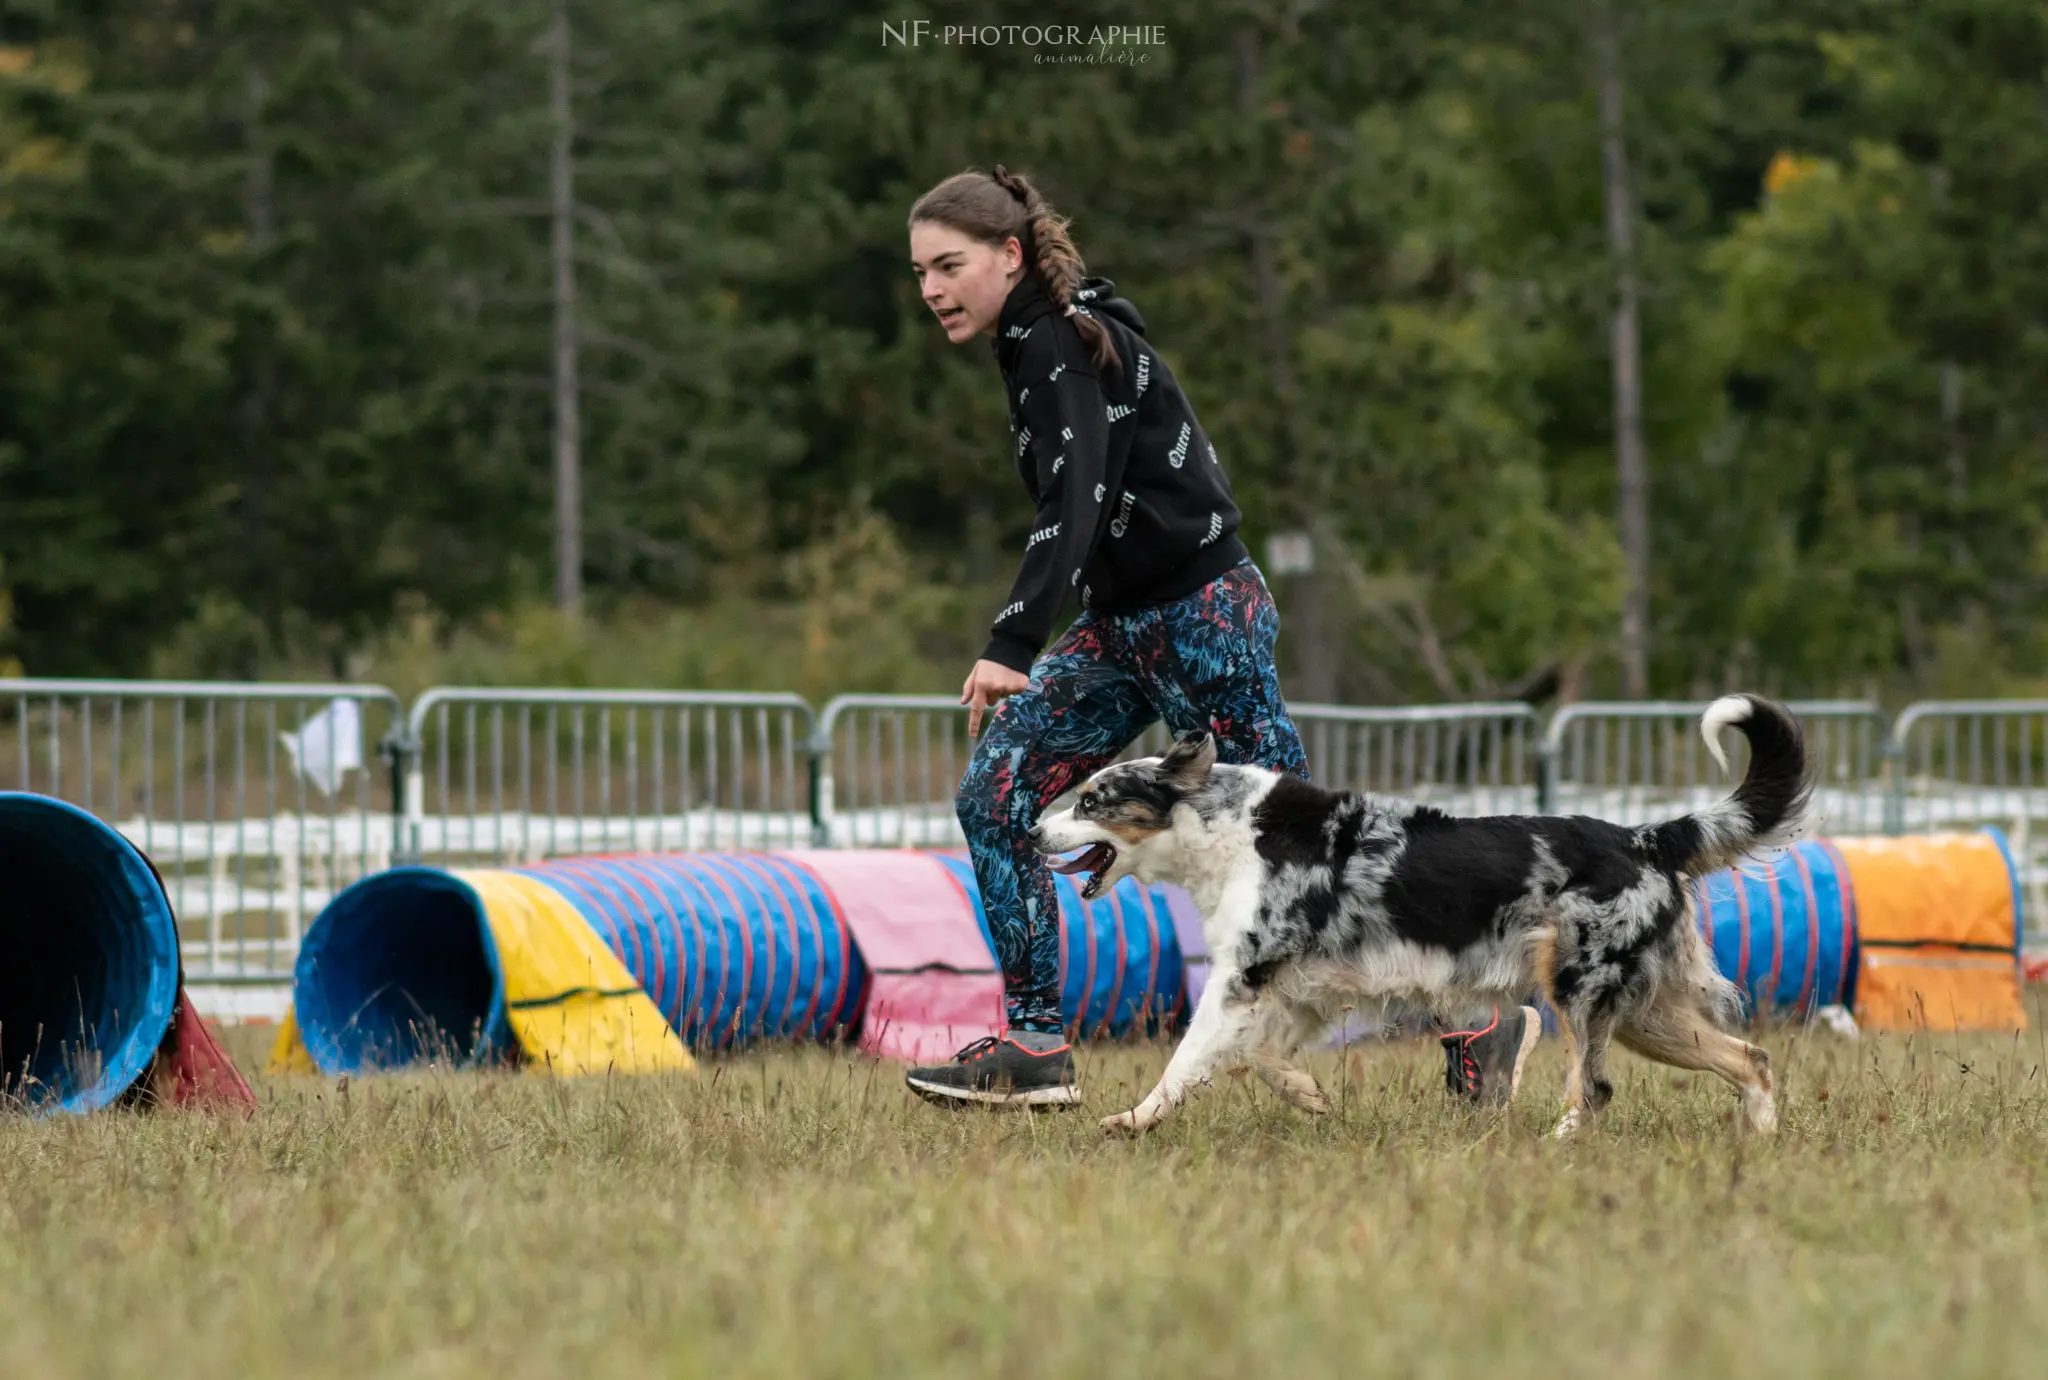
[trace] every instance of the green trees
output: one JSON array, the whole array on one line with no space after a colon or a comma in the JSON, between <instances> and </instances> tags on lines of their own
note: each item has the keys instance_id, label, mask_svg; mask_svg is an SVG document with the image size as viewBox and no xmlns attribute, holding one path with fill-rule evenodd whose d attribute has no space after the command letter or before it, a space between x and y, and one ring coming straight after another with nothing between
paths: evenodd
<instances>
[{"instance_id":1,"label":"green trees","mask_svg":"<svg viewBox=\"0 0 2048 1380\"><path fill-rule=\"evenodd\" d=\"M1612 321L1615 289L1593 4L1260 7L1186 0L1145 15L1167 38L1130 65L1044 65L1022 46L884 46L882 11L715 0L568 0L581 527L591 637L752 638L748 647L662 663L754 679L957 684L1028 517L1003 452L1000 390L979 344L954 350L929 325L904 262L904 214L918 190L969 162L1025 167L1073 217L1084 252L1140 304L1233 473L1255 549L1283 528L1315 534L1317 572L1283 583L1289 687L1301 697L1391 700L1624 688ZM555 590L549 0L54 6L16 1L0 17L0 548L15 607L11 649L34 672L365 673L433 616L473 675L492 626L530 629ZM1648 516L1648 688L1992 692L2043 675L2048 653L2048 465L2041 456L2048 138L2037 112L2048 25L2019 0L1614 3L1621 145L1628 155ZM1083 7L945 4L930 22L1098 23Z\"/></svg>"}]
</instances>

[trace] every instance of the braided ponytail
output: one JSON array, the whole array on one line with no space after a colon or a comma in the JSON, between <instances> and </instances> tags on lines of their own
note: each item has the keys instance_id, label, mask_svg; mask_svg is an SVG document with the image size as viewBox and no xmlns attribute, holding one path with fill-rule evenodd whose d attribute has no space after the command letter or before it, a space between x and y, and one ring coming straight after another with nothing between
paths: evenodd
<instances>
[{"instance_id":1,"label":"braided ponytail","mask_svg":"<svg viewBox=\"0 0 2048 1380\"><path fill-rule=\"evenodd\" d=\"M1014 234L1024 249L1026 271L1035 274L1052 300L1062 308L1088 346L1098 368L1117 369L1121 364L1108 328L1076 300L1086 268L1069 232L1070 221L1057 213L1028 179L997 164L992 175L974 169L949 177L921 197L912 209L910 221L936 221L998 247Z\"/></svg>"}]
</instances>

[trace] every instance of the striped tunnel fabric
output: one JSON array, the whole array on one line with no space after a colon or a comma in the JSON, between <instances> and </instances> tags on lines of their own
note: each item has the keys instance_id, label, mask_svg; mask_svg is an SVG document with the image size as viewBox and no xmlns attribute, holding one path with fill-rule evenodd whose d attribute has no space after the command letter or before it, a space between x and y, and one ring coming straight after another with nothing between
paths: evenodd
<instances>
[{"instance_id":1,"label":"striped tunnel fabric","mask_svg":"<svg viewBox=\"0 0 2048 1380\"><path fill-rule=\"evenodd\" d=\"M905 852L654 854L565 858L513 869L398 868L360 881L337 896L309 928L295 975L292 1044L330 1075L429 1059L494 1060L516 1044L529 1060L559 1069L681 1067L685 1052L733 1048L764 1039L827 1039L861 1033L862 1046L894 1057L937 1058L1001 1024L1001 985L971 870L963 858ZM1184 1008L1184 968L1166 896L1129 880L1092 904L1061 878L1065 1010L1070 1026L1086 1037L1116 1036L1173 1022ZM669 1052L653 1049L633 1003L647 1005L682 1043Z\"/></svg>"},{"instance_id":2,"label":"striped tunnel fabric","mask_svg":"<svg viewBox=\"0 0 2048 1380\"><path fill-rule=\"evenodd\" d=\"M1751 1012L1759 1014L1803 1012L1827 1005L1847 1005L1852 999L1856 926L1855 900L1846 865L1831 842L1804 840L1777 858L1711 874L1692 883L1697 920L1714 953L1718 969L1740 987Z\"/></svg>"},{"instance_id":3,"label":"striped tunnel fabric","mask_svg":"<svg viewBox=\"0 0 2048 1380\"><path fill-rule=\"evenodd\" d=\"M791 859L776 855L666 854L563 859L516 870L550 885L573 904L636 978L684 1041L695 1048L721 1048L763 1038L822 1038L850 1027L859 1016L866 970L845 925L816 877Z\"/></svg>"},{"instance_id":4,"label":"striped tunnel fabric","mask_svg":"<svg viewBox=\"0 0 2048 1380\"><path fill-rule=\"evenodd\" d=\"M1062 924L1062 1014L1069 1028L1084 1038L1120 1037L1135 1030L1152 1032L1178 1022L1185 1006L1185 973L1180 944L1165 890L1126 878L1095 902L1083 901L1072 878L1055 874ZM940 855L974 901L975 919L993 950L972 869L964 853Z\"/></svg>"}]
</instances>

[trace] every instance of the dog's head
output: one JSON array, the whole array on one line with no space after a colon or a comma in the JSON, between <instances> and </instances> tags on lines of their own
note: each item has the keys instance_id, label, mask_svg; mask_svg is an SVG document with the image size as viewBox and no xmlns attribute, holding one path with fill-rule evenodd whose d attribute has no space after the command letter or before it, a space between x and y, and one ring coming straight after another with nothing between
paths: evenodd
<instances>
[{"instance_id":1,"label":"dog's head","mask_svg":"<svg viewBox=\"0 0 2048 1380\"><path fill-rule=\"evenodd\" d=\"M1116 764L1101 770L1083 784L1072 807L1039 821L1029 839L1040 854L1049 855L1085 850L1077 857L1052 865L1057 872L1087 875L1080 892L1085 899L1095 899L1124 877L1143 871L1150 855L1168 847L1176 826L1175 810L1206 785L1217 756L1213 736L1201 731L1183 737L1163 756Z\"/></svg>"}]
</instances>

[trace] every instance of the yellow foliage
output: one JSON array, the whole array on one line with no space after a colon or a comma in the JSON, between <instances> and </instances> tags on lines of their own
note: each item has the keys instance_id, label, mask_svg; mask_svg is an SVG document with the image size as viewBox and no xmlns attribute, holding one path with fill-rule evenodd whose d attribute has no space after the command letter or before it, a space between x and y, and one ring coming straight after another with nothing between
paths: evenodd
<instances>
[{"instance_id":1,"label":"yellow foliage","mask_svg":"<svg viewBox=\"0 0 2048 1380\"><path fill-rule=\"evenodd\" d=\"M28 78L66 94L75 94L85 88L88 73L74 45L56 44L41 50L35 47L0 45L0 79Z\"/></svg>"},{"instance_id":2,"label":"yellow foliage","mask_svg":"<svg viewBox=\"0 0 2048 1380\"><path fill-rule=\"evenodd\" d=\"M1816 157L1802 156L1781 149L1773 157L1765 172L1764 187L1767 194L1775 195L1784 189L1808 178L1818 170L1823 160Z\"/></svg>"},{"instance_id":3,"label":"yellow foliage","mask_svg":"<svg viewBox=\"0 0 2048 1380\"><path fill-rule=\"evenodd\" d=\"M45 136L23 140L0 164L0 175L8 179L72 171L75 161L66 157L68 145L57 139Z\"/></svg>"},{"instance_id":4,"label":"yellow foliage","mask_svg":"<svg viewBox=\"0 0 2048 1380\"><path fill-rule=\"evenodd\" d=\"M857 499L819 538L785 560L785 578L796 597L801 655L790 668L801 690L814 694L828 693L849 682L870 680L878 664L910 665L917 660L913 628L931 626L942 618L943 593L915 579L908 554L889 520Z\"/></svg>"}]
</instances>

